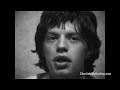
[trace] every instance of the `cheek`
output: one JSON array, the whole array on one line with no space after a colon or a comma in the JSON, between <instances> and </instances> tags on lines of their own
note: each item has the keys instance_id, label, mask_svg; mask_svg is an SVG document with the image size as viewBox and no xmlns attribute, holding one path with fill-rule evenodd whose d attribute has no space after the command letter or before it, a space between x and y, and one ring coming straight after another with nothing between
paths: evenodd
<instances>
[{"instance_id":1,"label":"cheek","mask_svg":"<svg viewBox=\"0 0 120 90\"><path fill-rule=\"evenodd\" d=\"M74 50L75 56L76 57L80 58L84 58L85 56L85 49L82 48L78 48Z\"/></svg>"},{"instance_id":2,"label":"cheek","mask_svg":"<svg viewBox=\"0 0 120 90\"><path fill-rule=\"evenodd\" d=\"M83 44L81 44L79 45L75 47L75 46L71 48L71 55L74 63L77 64L82 64L80 65L84 64L84 62L86 55L86 50Z\"/></svg>"},{"instance_id":3,"label":"cheek","mask_svg":"<svg viewBox=\"0 0 120 90\"><path fill-rule=\"evenodd\" d=\"M43 49L45 57L48 62L49 60L50 62L51 58L52 60L55 54L55 47L54 49L53 45L44 44L44 51Z\"/></svg>"},{"instance_id":4,"label":"cheek","mask_svg":"<svg viewBox=\"0 0 120 90\"><path fill-rule=\"evenodd\" d=\"M73 60L72 70L76 70L73 72L83 72L84 70L84 63L86 55L85 50L83 47L79 47L77 48L73 48L73 54L70 56L74 56L73 57L72 61Z\"/></svg>"}]
</instances>

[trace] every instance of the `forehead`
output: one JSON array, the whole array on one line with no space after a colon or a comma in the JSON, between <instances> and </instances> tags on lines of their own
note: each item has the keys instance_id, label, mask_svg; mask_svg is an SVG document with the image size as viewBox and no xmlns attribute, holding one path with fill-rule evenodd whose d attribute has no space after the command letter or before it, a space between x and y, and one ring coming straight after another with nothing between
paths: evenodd
<instances>
[{"instance_id":1,"label":"forehead","mask_svg":"<svg viewBox=\"0 0 120 90\"><path fill-rule=\"evenodd\" d=\"M72 32L76 33L76 30L78 33L77 27L72 23L69 22L65 23L65 24L60 26L60 28L56 27L53 28L48 30L48 32L62 32L63 33Z\"/></svg>"}]
</instances>

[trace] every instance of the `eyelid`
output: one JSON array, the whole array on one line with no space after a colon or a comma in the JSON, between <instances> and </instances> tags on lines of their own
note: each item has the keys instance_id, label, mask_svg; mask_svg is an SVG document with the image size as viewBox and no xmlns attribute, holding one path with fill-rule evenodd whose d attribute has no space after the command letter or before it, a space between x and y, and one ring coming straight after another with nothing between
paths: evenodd
<instances>
[{"instance_id":1,"label":"eyelid","mask_svg":"<svg viewBox=\"0 0 120 90\"><path fill-rule=\"evenodd\" d=\"M56 36L52 34L48 34L47 37L48 38L54 37Z\"/></svg>"},{"instance_id":2,"label":"eyelid","mask_svg":"<svg viewBox=\"0 0 120 90\"><path fill-rule=\"evenodd\" d=\"M78 37L79 39L79 36L77 35L72 35L72 37Z\"/></svg>"},{"instance_id":3,"label":"eyelid","mask_svg":"<svg viewBox=\"0 0 120 90\"><path fill-rule=\"evenodd\" d=\"M69 38L76 37L74 38L78 38L80 37L76 34L68 34L67 37Z\"/></svg>"},{"instance_id":4,"label":"eyelid","mask_svg":"<svg viewBox=\"0 0 120 90\"><path fill-rule=\"evenodd\" d=\"M48 33L47 36L48 41L49 40L53 40L59 37L58 36L58 35L54 33Z\"/></svg>"},{"instance_id":5,"label":"eyelid","mask_svg":"<svg viewBox=\"0 0 120 90\"><path fill-rule=\"evenodd\" d=\"M78 36L80 35L75 35L77 34L70 36L69 38L70 42L75 43L81 41L80 37Z\"/></svg>"},{"instance_id":6,"label":"eyelid","mask_svg":"<svg viewBox=\"0 0 120 90\"><path fill-rule=\"evenodd\" d=\"M48 35L57 36L59 35L57 33L49 32L47 35L50 36Z\"/></svg>"},{"instance_id":7,"label":"eyelid","mask_svg":"<svg viewBox=\"0 0 120 90\"><path fill-rule=\"evenodd\" d=\"M80 40L79 36L72 36L71 39L78 40Z\"/></svg>"}]
</instances>

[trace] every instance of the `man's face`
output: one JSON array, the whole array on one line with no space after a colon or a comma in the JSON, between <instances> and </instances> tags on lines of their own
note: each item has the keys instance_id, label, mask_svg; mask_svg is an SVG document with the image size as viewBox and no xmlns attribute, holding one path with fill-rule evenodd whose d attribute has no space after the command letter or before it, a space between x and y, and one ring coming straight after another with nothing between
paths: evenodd
<instances>
[{"instance_id":1,"label":"man's face","mask_svg":"<svg viewBox=\"0 0 120 90\"><path fill-rule=\"evenodd\" d=\"M84 62L86 54L86 47L82 40L78 35L75 30L74 25L71 23L67 22L65 25L65 27L63 30L62 25L60 28L56 27L49 30L48 31L45 37L44 46L44 48L43 49L46 61L49 71L50 76L53 78L72 78L77 77L81 74L79 73L84 71Z\"/></svg>"}]
</instances>

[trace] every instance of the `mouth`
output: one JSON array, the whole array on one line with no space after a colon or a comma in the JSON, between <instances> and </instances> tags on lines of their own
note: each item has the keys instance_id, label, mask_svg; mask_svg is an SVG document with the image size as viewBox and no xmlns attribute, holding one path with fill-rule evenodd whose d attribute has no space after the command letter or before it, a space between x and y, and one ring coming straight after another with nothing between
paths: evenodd
<instances>
[{"instance_id":1,"label":"mouth","mask_svg":"<svg viewBox=\"0 0 120 90\"><path fill-rule=\"evenodd\" d=\"M60 63L71 62L71 60L66 56L58 56L53 60L56 62Z\"/></svg>"},{"instance_id":2,"label":"mouth","mask_svg":"<svg viewBox=\"0 0 120 90\"><path fill-rule=\"evenodd\" d=\"M67 56L57 56L54 60L56 69L64 69L68 67L71 61Z\"/></svg>"}]
</instances>

